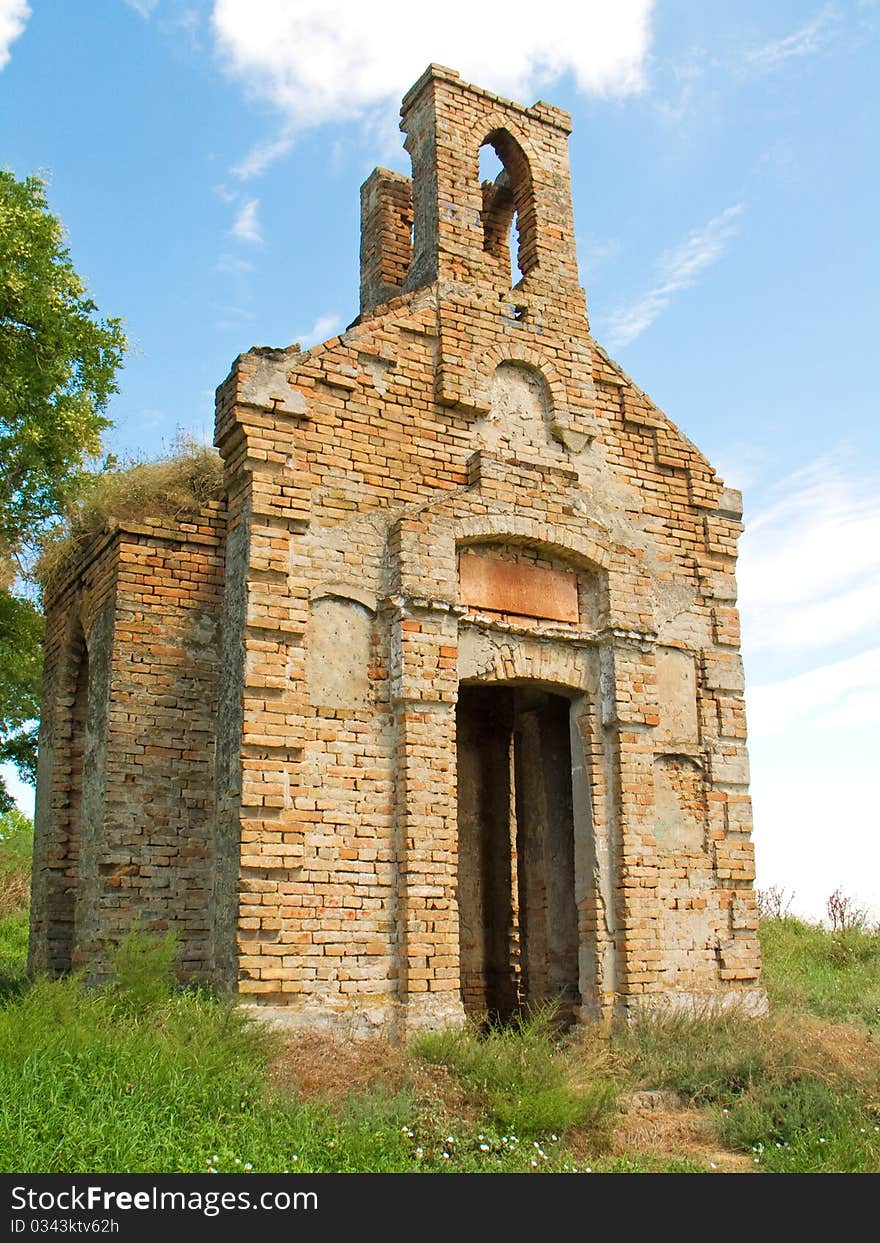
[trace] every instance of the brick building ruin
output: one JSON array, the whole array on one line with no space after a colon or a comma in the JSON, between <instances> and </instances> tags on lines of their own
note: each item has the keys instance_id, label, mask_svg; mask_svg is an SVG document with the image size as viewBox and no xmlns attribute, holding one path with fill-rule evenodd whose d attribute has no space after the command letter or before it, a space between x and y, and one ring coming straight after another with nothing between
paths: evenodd
<instances>
[{"instance_id":1,"label":"brick building ruin","mask_svg":"<svg viewBox=\"0 0 880 1243\"><path fill-rule=\"evenodd\" d=\"M502 1017L555 997L574 1018L712 996L761 1005L743 690L734 572L742 499L590 336L576 259L567 151L570 116L542 101L527 109L465 83L455 72L432 64L405 97L401 115L413 178L377 168L362 187L361 311L347 332L309 350L256 348L240 356L217 392L216 443L224 462L225 494L184 521L119 522L95 539L47 592L46 676L37 806L30 968L58 973L86 964L95 980L107 977L109 949L132 924L179 932L181 978L206 978L294 1024L330 1024L353 1033L443 1025L486 1012ZM504 166L496 181L479 183L478 153L488 143Z\"/></svg>"}]
</instances>

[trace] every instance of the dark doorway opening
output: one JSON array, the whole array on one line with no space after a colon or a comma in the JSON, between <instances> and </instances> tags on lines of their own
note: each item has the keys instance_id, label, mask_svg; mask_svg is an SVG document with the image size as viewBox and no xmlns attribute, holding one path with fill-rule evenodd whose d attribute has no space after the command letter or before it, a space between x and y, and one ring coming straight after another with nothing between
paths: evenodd
<instances>
[{"instance_id":1,"label":"dark doorway opening","mask_svg":"<svg viewBox=\"0 0 880 1243\"><path fill-rule=\"evenodd\" d=\"M559 1003L563 1018L573 1018L580 1001L578 983L578 925L575 892L570 700L534 687L461 685L457 713L458 815L458 889L462 1002L467 1014L499 1023L553 1000Z\"/></svg>"}]
</instances>

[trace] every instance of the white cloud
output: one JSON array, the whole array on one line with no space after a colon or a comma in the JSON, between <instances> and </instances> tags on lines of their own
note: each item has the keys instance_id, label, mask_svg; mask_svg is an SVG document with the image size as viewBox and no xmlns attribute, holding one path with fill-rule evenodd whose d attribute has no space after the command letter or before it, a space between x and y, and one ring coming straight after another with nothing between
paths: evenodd
<instances>
[{"instance_id":1,"label":"white cloud","mask_svg":"<svg viewBox=\"0 0 880 1243\"><path fill-rule=\"evenodd\" d=\"M604 331L610 349L615 350L630 344L665 311L676 294L694 285L699 275L719 258L727 243L737 230L737 219L744 210L744 204L740 203L727 208L711 220L701 229L693 231L683 243L662 255L657 264L657 283L633 303L614 311L606 320Z\"/></svg>"},{"instance_id":2,"label":"white cloud","mask_svg":"<svg viewBox=\"0 0 880 1243\"><path fill-rule=\"evenodd\" d=\"M465 79L519 100L528 100L535 90L570 73L579 91L601 95L625 95L643 89L653 0L583 0L576 6L565 0L544 0L538 21L533 3L511 0L502 9L465 0L449 0L439 9L421 11L406 0L376 0L369 4L355 4L347 0L215 0L212 17L217 44L230 73L255 97L268 100L281 112L285 125L281 137L254 150L239 166L245 173L287 150L294 131L326 122L365 119L378 108L393 107L430 62L441 62L459 71Z\"/></svg>"},{"instance_id":3,"label":"white cloud","mask_svg":"<svg viewBox=\"0 0 880 1243\"><path fill-rule=\"evenodd\" d=\"M303 348L307 349L314 345L329 339L335 335L341 326L341 317L335 313L327 313L318 317L310 329L306 332L296 335L296 339Z\"/></svg>"},{"instance_id":4,"label":"white cloud","mask_svg":"<svg viewBox=\"0 0 880 1243\"><path fill-rule=\"evenodd\" d=\"M849 658L838 661L771 683L751 687L747 693L749 732L751 740L785 732L795 726L801 729L842 728L873 724L877 716L877 704L880 699L880 648L874 648Z\"/></svg>"},{"instance_id":5,"label":"white cloud","mask_svg":"<svg viewBox=\"0 0 880 1243\"><path fill-rule=\"evenodd\" d=\"M233 236L242 241L254 244L261 244L263 239L260 231L257 216L259 205L259 199L250 199L241 207L232 226L231 232Z\"/></svg>"},{"instance_id":6,"label":"white cloud","mask_svg":"<svg viewBox=\"0 0 880 1243\"><path fill-rule=\"evenodd\" d=\"M839 450L785 477L771 489L766 504L747 520L739 558L740 601L747 669L763 668L764 676L749 682L746 694L752 767L759 886L777 884L796 891L795 909L816 918L822 917L826 898L839 885L880 914L878 787L873 771L879 741L877 707L880 696L880 504L872 478L853 470Z\"/></svg>"},{"instance_id":7,"label":"white cloud","mask_svg":"<svg viewBox=\"0 0 880 1243\"><path fill-rule=\"evenodd\" d=\"M294 141L294 136L292 132L286 131L276 138L255 145L242 160L233 167L232 171L235 176L242 180L247 180L262 173L268 167L292 148Z\"/></svg>"},{"instance_id":8,"label":"white cloud","mask_svg":"<svg viewBox=\"0 0 880 1243\"><path fill-rule=\"evenodd\" d=\"M126 4L137 12L142 18L149 19L157 6L158 0L125 0Z\"/></svg>"},{"instance_id":9,"label":"white cloud","mask_svg":"<svg viewBox=\"0 0 880 1243\"><path fill-rule=\"evenodd\" d=\"M224 253L219 258L216 265L216 270L224 274L239 277L245 277L253 271L254 267L252 262L240 256Z\"/></svg>"},{"instance_id":10,"label":"white cloud","mask_svg":"<svg viewBox=\"0 0 880 1243\"><path fill-rule=\"evenodd\" d=\"M850 774L826 774L826 779L806 768L795 780L757 777L752 784L754 812L757 885L764 889L776 884L794 895L793 912L817 920L826 916L827 897L839 886L861 906L867 906L874 919L880 917L880 894L877 879L880 874L880 817L876 782L852 779Z\"/></svg>"},{"instance_id":11,"label":"white cloud","mask_svg":"<svg viewBox=\"0 0 880 1243\"><path fill-rule=\"evenodd\" d=\"M771 67L791 58L814 54L825 46L832 36L832 27L836 20L836 13L832 7L826 6L816 14L814 18L794 33L786 37L749 50L746 54L746 63L761 67Z\"/></svg>"},{"instance_id":12,"label":"white cloud","mask_svg":"<svg viewBox=\"0 0 880 1243\"><path fill-rule=\"evenodd\" d=\"M738 575L744 634L750 651L786 654L823 648L839 650L841 643L871 641L880 627L880 500L874 480L848 472L840 461L827 456L785 478L773 489L769 503L747 521L741 544Z\"/></svg>"},{"instance_id":13,"label":"white cloud","mask_svg":"<svg viewBox=\"0 0 880 1243\"><path fill-rule=\"evenodd\" d=\"M23 32L31 14L31 10L26 0L0 0L0 71L4 68L10 58L10 48L12 44Z\"/></svg>"}]
</instances>

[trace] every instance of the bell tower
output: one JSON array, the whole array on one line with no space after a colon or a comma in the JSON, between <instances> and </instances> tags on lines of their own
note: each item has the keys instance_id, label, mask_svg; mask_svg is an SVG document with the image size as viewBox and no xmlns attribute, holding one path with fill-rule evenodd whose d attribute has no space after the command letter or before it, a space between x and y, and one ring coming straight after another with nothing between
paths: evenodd
<instances>
[{"instance_id":1,"label":"bell tower","mask_svg":"<svg viewBox=\"0 0 880 1243\"><path fill-rule=\"evenodd\" d=\"M571 123L569 113L541 101L527 108L464 82L456 71L432 63L407 94L401 109L401 126L412 162L412 180L382 169L375 170L362 189L362 313L399 293L413 291L435 282L482 286L506 299L551 296L556 301L574 299L584 308L578 277L567 144ZM480 183L479 158L483 146L492 147L504 167L495 181ZM512 258L519 270L518 280L511 282Z\"/></svg>"}]
</instances>

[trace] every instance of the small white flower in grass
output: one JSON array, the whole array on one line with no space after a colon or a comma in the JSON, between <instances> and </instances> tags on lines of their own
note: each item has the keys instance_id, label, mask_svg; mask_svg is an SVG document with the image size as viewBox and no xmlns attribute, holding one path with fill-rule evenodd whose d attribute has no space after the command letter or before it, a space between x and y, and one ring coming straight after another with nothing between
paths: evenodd
<instances>
[{"instance_id":1,"label":"small white flower in grass","mask_svg":"<svg viewBox=\"0 0 880 1243\"><path fill-rule=\"evenodd\" d=\"M552 1134L551 1137L551 1141L554 1142L558 1142L558 1138L559 1138L556 1134Z\"/></svg>"},{"instance_id":2,"label":"small white flower in grass","mask_svg":"<svg viewBox=\"0 0 880 1243\"><path fill-rule=\"evenodd\" d=\"M825 1138L826 1137L819 1137L819 1143L823 1144L827 1142Z\"/></svg>"},{"instance_id":3,"label":"small white flower in grass","mask_svg":"<svg viewBox=\"0 0 880 1243\"><path fill-rule=\"evenodd\" d=\"M252 1170L253 1168L252 1163L248 1162L244 1164L244 1169L247 1170Z\"/></svg>"},{"instance_id":4,"label":"small white flower in grass","mask_svg":"<svg viewBox=\"0 0 880 1243\"><path fill-rule=\"evenodd\" d=\"M586 1167L584 1172L588 1174L590 1174L594 1171L592 1171L592 1167Z\"/></svg>"},{"instance_id":5,"label":"small white flower in grass","mask_svg":"<svg viewBox=\"0 0 880 1243\"><path fill-rule=\"evenodd\" d=\"M532 1167L537 1168L537 1164L538 1164L536 1160L532 1159L530 1163Z\"/></svg>"},{"instance_id":6,"label":"small white flower in grass","mask_svg":"<svg viewBox=\"0 0 880 1243\"><path fill-rule=\"evenodd\" d=\"M450 1159L450 1155L448 1152L444 1151L442 1154L442 1158L448 1160Z\"/></svg>"},{"instance_id":7,"label":"small white flower in grass","mask_svg":"<svg viewBox=\"0 0 880 1243\"><path fill-rule=\"evenodd\" d=\"M235 1158L235 1164L241 1164L241 1159L239 1158Z\"/></svg>"},{"instance_id":8,"label":"small white flower in grass","mask_svg":"<svg viewBox=\"0 0 880 1243\"><path fill-rule=\"evenodd\" d=\"M480 1143L479 1147L482 1152L487 1152L490 1150L489 1145L485 1143Z\"/></svg>"},{"instance_id":9,"label":"small white flower in grass","mask_svg":"<svg viewBox=\"0 0 880 1243\"><path fill-rule=\"evenodd\" d=\"M212 1166L209 1171L209 1172L213 1174L217 1174L218 1171Z\"/></svg>"},{"instance_id":10,"label":"small white flower in grass","mask_svg":"<svg viewBox=\"0 0 880 1243\"><path fill-rule=\"evenodd\" d=\"M446 1139L446 1143L449 1144L454 1144L456 1139L452 1136L447 1136Z\"/></svg>"},{"instance_id":11,"label":"small white flower in grass","mask_svg":"<svg viewBox=\"0 0 880 1243\"><path fill-rule=\"evenodd\" d=\"M716 1163L710 1161L709 1165L711 1169L716 1169L717 1167Z\"/></svg>"},{"instance_id":12,"label":"small white flower in grass","mask_svg":"<svg viewBox=\"0 0 880 1243\"><path fill-rule=\"evenodd\" d=\"M416 1147L415 1153L418 1159L422 1159L424 1155L424 1151L422 1147Z\"/></svg>"},{"instance_id":13,"label":"small white flower in grass","mask_svg":"<svg viewBox=\"0 0 880 1243\"><path fill-rule=\"evenodd\" d=\"M214 1154L211 1159L213 1163L218 1163L219 1161L219 1156L216 1154Z\"/></svg>"},{"instance_id":14,"label":"small white flower in grass","mask_svg":"<svg viewBox=\"0 0 880 1243\"><path fill-rule=\"evenodd\" d=\"M294 1163L298 1161L298 1155L293 1153L291 1159Z\"/></svg>"}]
</instances>

